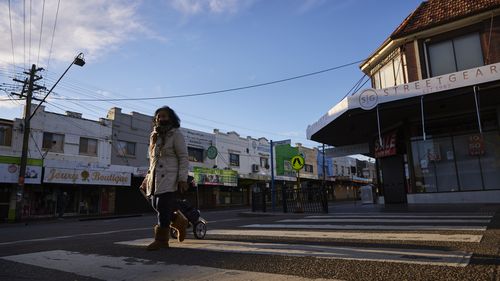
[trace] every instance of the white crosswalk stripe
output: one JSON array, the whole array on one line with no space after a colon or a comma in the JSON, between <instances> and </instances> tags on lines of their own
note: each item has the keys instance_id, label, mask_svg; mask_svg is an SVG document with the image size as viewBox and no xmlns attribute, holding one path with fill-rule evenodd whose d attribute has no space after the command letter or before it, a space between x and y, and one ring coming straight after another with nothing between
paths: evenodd
<instances>
[{"instance_id":1,"label":"white crosswalk stripe","mask_svg":"<svg viewBox=\"0 0 500 281\"><path fill-rule=\"evenodd\" d=\"M130 257L124 257L108 256L93 254L86 254L61 250L55 250L51 251L39 252L1 257L1 259L67 272L103 280L114 281L151 280L151 281L170 280L206 280L233 281L241 280L260 281L264 280L279 281L321 281L327 279L311 279L288 275L274 274L247 271L222 269L202 266L170 264L149 260Z\"/></svg>"},{"instance_id":2,"label":"white crosswalk stripe","mask_svg":"<svg viewBox=\"0 0 500 281\"><path fill-rule=\"evenodd\" d=\"M460 242L464 243L469 242L476 243L481 241L483 235L469 234L452 234L430 233L426 233L404 232L400 233L388 232L355 232L319 231L278 230L254 230L244 229L242 230L226 229L207 230L207 236L210 237L223 235L228 236L253 237L276 237L299 238L312 238L335 239L363 240L390 241L428 241L451 242Z\"/></svg>"},{"instance_id":3,"label":"white crosswalk stripe","mask_svg":"<svg viewBox=\"0 0 500 281\"><path fill-rule=\"evenodd\" d=\"M198 250L225 252L263 254L293 256L303 256L319 258L351 260L395 262L402 263L463 267L467 265L472 253L461 251L420 250L412 249L384 248L335 247L329 246L294 244L270 243L261 243L220 240L186 240L182 243L175 242L171 243L171 247L179 248L200 249ZM151 239L137 239L139 240L116 242L119 244L144 247L151 242Z\"/></svg>"},{"instance_id":4,"label":"white crosswalk stripe","mask_svg":"<svg viewBox=\"0 0 500 281\"><path fill-rule=\"evenodd\" d=\"M482 231L486 230L487 226L462 226L450 225L446 226L428 225L350 225L338 224L340 225L332 224L252 224L243 226L247 228L268 228L291 229L314 229L337 230L420 230L431 231L442 230L465 231Z\"/></svg>"}]
</instances>

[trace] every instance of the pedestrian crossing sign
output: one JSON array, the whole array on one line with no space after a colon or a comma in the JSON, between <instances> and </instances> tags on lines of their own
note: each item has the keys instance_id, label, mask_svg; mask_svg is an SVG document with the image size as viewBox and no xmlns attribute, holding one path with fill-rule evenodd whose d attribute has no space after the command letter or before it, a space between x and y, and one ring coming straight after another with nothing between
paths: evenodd
<instances>
[{"instance_id":1,"label":"pedestrian crossing sign","mask_svg":"<svg viewBox=\"0 0 500 281\"><path fill-rule=\"evenodd\" d=\"M305 163L305 162L304 158L300 155L297 155L293 157L292 156L291 161L292 167L293 169L298 171L298 170L302 169Z\"/></svg>"}]
</instances>

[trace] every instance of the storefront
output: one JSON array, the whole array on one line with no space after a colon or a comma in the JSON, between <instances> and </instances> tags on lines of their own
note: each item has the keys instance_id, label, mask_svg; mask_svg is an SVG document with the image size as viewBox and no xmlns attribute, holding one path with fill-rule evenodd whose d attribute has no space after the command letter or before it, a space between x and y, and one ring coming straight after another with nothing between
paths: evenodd
<instances>
[{"instance_id":1,"label":"storefront","mask_svg":"<svg viewBox=\"0 0 500 281\"><path fill-rule=\"evenodd\" d=\"M344 146L364 143L369 145L370 151L368 155L377 159L378 181L377 186L384 197L386 203L421 203L500 202L500 136L499 132L500 108L500 64L497 63L383 89L366 89L344 99L314 124L308 127L307 134L309 139L336 146Z\"/></svg>"},{"instance_id":2,"label":"storefront","mask_svg":"<svg viewBox=\"0 0 500 281\"><path fill-rule=\"evenodd\" d=\"M0 156L0 221L11 220L15 219L15 212L17 196L17 192L20 166L20 157L4 156ZM28 158L25 178L25 190L23 197L21 211L24 216L28 215L31 209L29 191L40 188L42 173L42 160ZM44 211L49 208L51 208L50 201L45 204L41 203L37 208Z\"/></svg>"},{"instance_id":3,"label":"storefront","mask_svg":"<svg viewBox=\"0 0 500 281\"><path fill-rule=\"evenodd\" d=\"M55 167L44 167L43 185L38 189L32 191L34 203L38 201L44 202L50 200L55 201L49 212L42 213L36 212L31 214L31 216L37 216L46 215L53 216L62 211L64 216L85 215L102 215L115 213L115 205L116 189L123 188L130 188L131 184L131 173L117 171L84 169L79 168L70 169Z\"/></svg>"},{"instance_id":4,"label":"storefront","mask_svg":"<svg viewBox=\"0 0 500 281\"><path fill-rule=\"evenodd\" d=\"M221 206L227 206L240 205L244 204L247 200L248 193L242 188L238 186L238 172L233 170L227 170L199 167L193 167L194 180L197 190L197 198L200 208L213 208Z\"/></svg>"}]
</instances>

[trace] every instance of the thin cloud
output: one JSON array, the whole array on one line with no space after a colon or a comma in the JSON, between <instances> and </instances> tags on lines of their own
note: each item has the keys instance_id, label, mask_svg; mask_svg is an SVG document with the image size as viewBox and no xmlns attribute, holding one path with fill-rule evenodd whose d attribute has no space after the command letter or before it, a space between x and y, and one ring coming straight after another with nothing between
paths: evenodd
<instances>
[{"instance_id":1,"label":"thin cloud","mask_svg":"<svg viewBox=\"0 0 500 281\"><path fill-rule=\"evenodd\" d=\"M0 64L13 63L13 53L16 66L23 66L38 62L43 67L48 63L50 55L50 64L60 62L66 63L71 60L80 52L84 52L86 59L98 59L127 41L135 39L140 33L154 39L159 39L160 37L147 28L140 16L138 11L140 2L125 0L107 1L97 0L75 1L61 1L58 14L52 51L50 51L58 1L54 0L46 0L44 9L42 9L42 1L33 1L31 11L31 28L29 24L29 8L27 8L27 16L23 18L23 5L21 1L11 1L10 20L9 15L9 5L4 0L0 5L0 31L3 35L3 42L0 46ZM43 26L41 29L42 10L44 10ZM12 23L12 38L11 42L11 21ZM14 46L14 53L12 49L12 42Z\"/></svg>"},{"instance_id":2,"label":"thin cloud","mask_svg":"<svg viewBox=\"0 0 500 281\"><path fill-rule=\"evenodd\" d=\"M170 6L177 11L186 16L192 16L200 14L235 14L251 6L257 0L170 0Z\"/></svg>"},{"instance_id":3,"label":"thin cloud","mask_svg":"<svg viewBox=\"0 0 500 281\"><path fill-rule=\"evenodd\" d=\"M339 1L317 0L302 0L297 10L298 14L303 14L322 8L324 8L324 6L328 5L330 10L333 11L338 10L342 10L353 5L354 4L360 0L347 0Z\"/></svg>"},{"instance_id":4,"label":"thin cloud","mask_svg":"<svg viewBox=\"0 0 500 281\"><path fill-rule=\"evenodd\" d=\"M294 137L303 137L304 135L304 133L302 132L294 131L290 131L288 132L284 132L278 133L283 136Z\"/></svg>"},{"instance_id":5,"label":"thin cloud","mask_svg":"<svg viewBox=\"0 0 500 281\"><path fill-rule=\"evenodd\" d=\"M326 0L304 0L300 6L299 5L298 12L301 14L305 13L316 8L321 6L326 3Z\"/></svg>"},{"instance_id":6,"label":"thin cloud","mask_svg":"<svg viewBox=\"0 0 500 281\"><path fill-rule=\"evenodd\" d=\"M22 101L17 101L5 100L7 99L5 95L0 95L0 99L2 99L2 101L0 103L0 108L9 109L22 108L23 106ZM15 96L14 98L16 98Z\"/></svg>"}]
</instances>

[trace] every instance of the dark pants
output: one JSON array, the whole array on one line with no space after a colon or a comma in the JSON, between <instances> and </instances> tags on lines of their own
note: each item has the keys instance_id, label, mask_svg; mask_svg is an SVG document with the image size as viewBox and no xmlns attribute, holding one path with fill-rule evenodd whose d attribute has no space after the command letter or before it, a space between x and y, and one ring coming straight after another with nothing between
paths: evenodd
<instances>
[{"instance_id":1,"label":"dark pants","mask_svg":"<svg viewBox=\"0 0 500 281\"><path fill-rule=\"evenodd\" d=\"M176 201L177 203L176 196L176 192L167 192L158 195L154 195L152 199L152 207L157 211L158 215L158 225L161 227L169 227L170 223L173 218L173 211L177 210Z\"/></svg>"}]
</instances>

